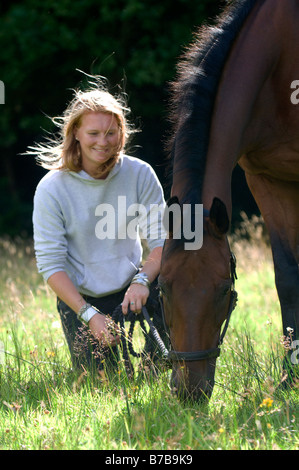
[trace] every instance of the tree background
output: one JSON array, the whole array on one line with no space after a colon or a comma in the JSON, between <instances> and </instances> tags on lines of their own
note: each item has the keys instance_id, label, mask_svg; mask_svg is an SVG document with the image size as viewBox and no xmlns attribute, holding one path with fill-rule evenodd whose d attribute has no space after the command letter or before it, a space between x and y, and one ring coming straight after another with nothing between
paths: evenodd
<instances>
[{"instance_id":1,"label":"tree background","mask_svg":"<svg viewBox=\"0 0 299 470\"><path fill-rule=\"evenodd\" d=\"M131 120L143 131L135 135L131 149L132 154L149 162L155 169L164 187L167 198L169 189L166 184L164 143L168 130L168 84L175 76L175 69L178 59L191 40L194 32L203 22L211 23L226 2L218 0L44 0L2 1L0 7L0 79L5 83L5 104L0 105L0 234L30 236L32 232L32 203L35 187L45 171L35 163L34 157L21 155L35 142L42 142L47 132L56 131L49 117L60 115L72 97L72 89L79 87L84 75L77 70L107 77L112 88L120 83L127 93L132 111ZM249 213L257 210L249 193L241 169L236 169L233 180L233 195L234 209L233 220L237 220L241 209Z\"/></svg>"}]
</instances>

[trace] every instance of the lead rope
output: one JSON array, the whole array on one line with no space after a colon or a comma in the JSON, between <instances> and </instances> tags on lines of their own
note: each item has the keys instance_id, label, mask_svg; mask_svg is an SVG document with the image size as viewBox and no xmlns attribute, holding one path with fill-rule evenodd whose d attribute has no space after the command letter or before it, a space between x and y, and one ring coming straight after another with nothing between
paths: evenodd
<instances>
[{"instance_id":1,"label":"lead rope","mask_svg":"<svg viewBox=\"0 0 299 470\"><path fill-rule=\"evenodd\" d=\"M149 326L151 331L153 335L162 354L163 359L168 359L169 352L159 334L157 329L151 319L145 306L142 309L142 313Z\"/></svg>"},{"instance_id":2,"label":"lead rope","mask_svg":"<svg viewBox=\"0 0 299 470\"><path fill-rule=\"evenodd\" d=\"M121 305L118 305L113 312L112 317L113 321L120 326L121 330L121 340L123 352L123 355L125 362L131 363L129 356L129 352L134 358L139 358L144 357L148 355L148 353L145 349L139 353L134 350L133 343L133 335L136 322L137 320L139 322L142 329L143 334L145 338L147 334L145 325L144 320L145 319L162 354L163 359L167 359L169 352L161 338L156 327L151 319L146 306L142 307L142 314L134 314L131 312L126 316L122 313L122 309ZM128 321L130 324L128 333L126 332L125 325L125 321Z\"/></svg>"}]
</instances>

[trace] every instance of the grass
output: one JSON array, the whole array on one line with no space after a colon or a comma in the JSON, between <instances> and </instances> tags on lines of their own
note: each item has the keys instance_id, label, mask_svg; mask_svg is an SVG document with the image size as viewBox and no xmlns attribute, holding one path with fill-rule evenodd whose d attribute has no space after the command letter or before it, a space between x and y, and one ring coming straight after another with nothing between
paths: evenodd
<instances>
[{"instance_id":1,"label":"grass","mask_svg":"<svg viewBox=\"0 0 299 470\"><path fill-rule=\"evenodd\" d=\"M128 380L121 363L119 373L109 382L104 374L93 377L85 370L80 374L72 371L67 347L56 312L55 298L36 271L33 250L30 241L0 239L0 338L5 350L0 357L0 449L61 450L181 450L185 451L205 449L270 450L274 449L293 450L299 448L298 427L298 387L286 393L278 388L281 376L281 360L284 351L281 342L281 322L269 248L260 229L260 221L249 221L244 218L243 229L231 240L238 262L238 274L237 289L239 293L238 306L233 315L220 358L217 362L216 383L212 397L207 406L179 403L169 388L169 370L163 370L157 378L136 375L132 381Z\"/></svg>"}]
</instances>

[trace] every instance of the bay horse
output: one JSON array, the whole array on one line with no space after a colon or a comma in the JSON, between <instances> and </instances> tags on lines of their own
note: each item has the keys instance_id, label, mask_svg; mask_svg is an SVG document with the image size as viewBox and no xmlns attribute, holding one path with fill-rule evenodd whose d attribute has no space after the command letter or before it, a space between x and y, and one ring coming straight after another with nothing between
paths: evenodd
<instances>
[{"instance_id":1,"label":"bay horse","mask_svg":"<svg viewBox=\"0 0 299 470\"><path fill-rule=\"evenodd\" d=\"M185 250L183 236L174 238L170 231L164 245L159 279L166 328L169 333L172 351L172 381L180 396L197 400L208 399L213 391L216 362L223 337L221 330L226 319L225 329L235 301L234 282L235 278L234 263L227 236L229 231L232 211L231 180L234 167L239 164L244 171L248 185L263 217L270 236L274 265L276 286L280 302L284 335L288 335L289 328L293 329L293 339L298 338L299 322L299 108L292 98L294 80L299 80L299 0L237 0L228 3L214 26L203 26L178 63L178 71L171 90L171 119L174 126L170 140L172 181L169 207L174 202L178 204L203 205L203 242L200 249ZM285 357L284 366L289 365L287 382L293 380L296 367Z\"/></svg>"}]
</instances>

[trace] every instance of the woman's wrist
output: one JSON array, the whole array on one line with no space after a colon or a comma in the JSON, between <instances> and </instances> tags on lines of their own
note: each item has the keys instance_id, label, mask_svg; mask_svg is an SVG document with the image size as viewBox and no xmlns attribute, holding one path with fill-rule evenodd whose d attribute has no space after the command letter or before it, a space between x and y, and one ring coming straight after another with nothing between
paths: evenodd
<instances>
[{"instance_id":1,"label":"woman's wrist","mask_svg":"<svg viewBox=\"0 0 299 470\"><path fill-rule=\"evenodd\" d=\"M150 286L150 281L149 281L147 273L143 272L138 272L133 278L131 282L131 286L133 284L139 284L144 286L148 288L149 290Z\"/></svg>"},{"instance_id":2,"label":"woman's wrist","mask_svg":"<svg viewBox=\"0 0 299 470\"><path fill-rule=\"evenodd\" d=\"M88 303L85 303L80 309L77 314L78 319L82 322L88 325L89 322L94 315L98 313L98 311Z\"/></svg>"}]
</instances>

